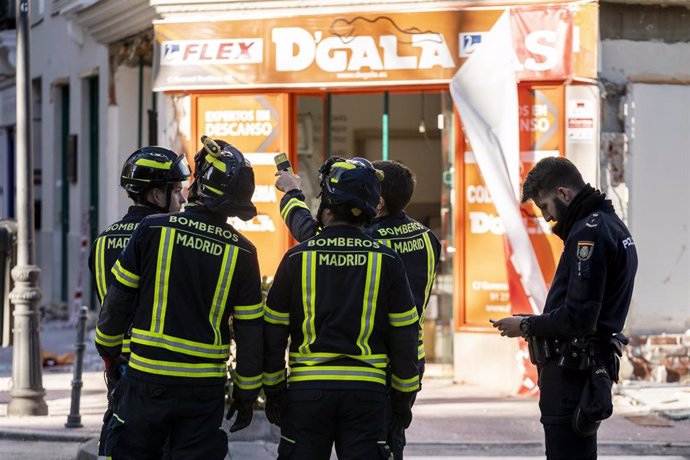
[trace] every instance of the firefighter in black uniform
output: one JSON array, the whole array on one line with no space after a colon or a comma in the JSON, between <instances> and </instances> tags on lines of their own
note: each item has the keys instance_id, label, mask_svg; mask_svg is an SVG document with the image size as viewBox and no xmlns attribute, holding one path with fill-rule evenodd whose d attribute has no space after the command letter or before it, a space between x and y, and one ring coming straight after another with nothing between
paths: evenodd
<instances>
[{"instance_id":1,"label":"firefighter in black uniform","mask_svg":"<svg viewBox=\"0 0 690 460\"><path fill-rule=\"evenodd\" d=\"M88 262L99 303L103 304L107 287L113 278L111 270L121 252L127 244L134 230L142 219L149 215L160 213L177 212L185 202L182 182L187 180L190 175L189 167L183 156L161 147L149 146L137 150L128 157L123 166L120 177L120 184L126 191L133 204L122 219L108 226L96 239L92 246ZM112 413L112 406L110 394L120 377L121 371L129 354L129 336L125 336L122 343L122 363L112 367L106 377L109 398L108 407L104 416L99 445L99 455L107 455L104 450L105 444L106 429Z\"/></svg>"},{"instance_id":2,"label":"firefighter in black uniform","mask_svg":"<svg viewBox=\"0 0 690 460\"><path fill-rule=\"evenodd\" d=\"M264 315L265 330L264 390L267 397L266 413L270 422L281 425L279 459L314 460L329 459L334 442L339 459L389 459L391 454L386 443L386 385L389 364L390 370L393 423L403 428L408 427L412 417L411 400L419 387L417 348L419 318L400 257L391 249L366 235L360 228L375 216L380 190L379 180L373 168L363 166L360 162L343 160L331 164L321 183L322 191L319 215L324 228L319 234L289 250L281 262L268 295ZM289 339L290 372L286 381L285 350Z\"/></svg>"},{"instance_id":3,"label":"firefighter in black uniform","mask_svg":"<svg viewBox=\"0 0 690 460\"><path fill-rule=\"evenodd\" d=\"M528 173L523 186L523 202L531 200L539 207L546 221L558 221L553 230L564 242L564 249L541 315L508 317L493 323L503 336L527 338L533 360L538 364L539 376L541 421L545 432L546 455L549 460L597 458L597 429L601 420L611 415L611 382L618 380L618 354L626 340L621 334L629 308L637 265L637 255L633 239L625 225L615 213L611 201L584 181L577 168L565 158L544 158Z\"/></svg>"},{"instance_id":4,"label":"firefighter in black uniform","mask_svg":"<svg viewBox=\"0 0 690 460\"><path fill-rule=\"evenodd\" d=\"M189 201L183 212L148 217L140 223L113 268L114 281L108 288L96 331L96 346L107 364L115 361L121 352L122 339L132 317L129 365L114 393L114 414L108 429L106 449L114 459L152 459L161 457L163 444L169 433L171 458L183 459L223 459L227 451L227 437L221 429L231 334L229 320L232 315L237 364L233 378L233 403L227 416L239 413L231 431L245 428L251 421L253 404L261 387L263 312L261 286L256 248L226 222L229 215L248 220L257 214L251 200L254 189L253 170L242 154L228 143L206 139L204 146L195 157L195 180L190 188Z\"/></svg>"},{"instance_id":5,"label":"firefighter in black uniform","mask_svg":"<svg viewBox=\"0 0 690 460\"><path fill-rule=\"evenodd\" d=\"M425 353L423 339L423 325L426 308L438 265L441 247L440 243L432 231L406 214L405 209L412 197L415 185L415 177L412 171L404 165L395 161L374 161L372 167L384 173L381 183L381 193L382 199L377 208L377 217L363 230L370 236L396 251L402 259L420 320L419 329L418 352L420 383L424 373ZM278 173L277 187L286 193L281 200L281 214L292 234L299 241L303 241L317 233L320 227L318 221L313 218L308 208L304 202L305 198L300 189L301 179L297 176L286 171ZM406 443L404 429L390 426L387 440L396 460L402 460L404 447ZM335 158L328 161L321 170L325 171L330 163L342 160ZM353 158L367 165L371 164L366 159Z\"/></svg>"}]
</instances>

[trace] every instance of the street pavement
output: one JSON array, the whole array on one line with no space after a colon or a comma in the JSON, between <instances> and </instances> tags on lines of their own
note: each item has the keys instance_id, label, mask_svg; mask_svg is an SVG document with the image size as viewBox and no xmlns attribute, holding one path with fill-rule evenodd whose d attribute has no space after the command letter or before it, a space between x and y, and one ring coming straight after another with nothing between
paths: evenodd
<instances>
[{"instance_id":1,"label":"street pavement","mask_svg":"<svg viewBox=\"0 0 690 460\"><path fill-rule=\"evenodd\" d=\"M410 460L488 459L500 457L504 460L528 460L544 458L543 438L536 398L506 395L481 387L455 384L446 378L435 377L435 370L432 364L413 410L414 420L407 434L408 443L405 459ZM83 428L64 428L71 402L72 365L43 367L43 385L50 415L41 417L7 417L6 412L11 382L11 349L0 349L0 457L4 460L22 459L83 460L95 458L96 443L106 402L101 362L93 346L93 329L87 339L79 413ZM616 396L614 416L603 423L599 431L599 458L607 460L639 459L654 460L690 460L690 420L669 420L650 413L648 408L625 397ZM256 412L251 427L230 436L228 460L275 460L279 431L265 420L262 412ZM60 356L73 350L76 328L60 323L42 324L41 341L43 350ZM633 416L643 416L642 423L633 421Z\"/></svg>"}]
</instances>

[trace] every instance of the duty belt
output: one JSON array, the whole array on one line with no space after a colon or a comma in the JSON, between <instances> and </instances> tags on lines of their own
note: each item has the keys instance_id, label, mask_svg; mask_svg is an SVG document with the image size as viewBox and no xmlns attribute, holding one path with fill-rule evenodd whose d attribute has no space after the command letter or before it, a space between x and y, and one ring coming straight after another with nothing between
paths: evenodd
<instances>
[{"instance_id":1,"label":"duty belt","mask_svg":"<svg viewBox=\"0 0 690 460\"><path fill-rule=\"evenodd\" d=\"M619 333L610 336L602 337L589 337L568 339L528 336L527 340L530 360L533 364L542 364L553 359L559 359L559 365L570 368L583 369L588 367L591 358L600 357L605 358L614 353L618 356L622 356L622 347L628 343L627 337Z\"/></svg>"}]
</instances>

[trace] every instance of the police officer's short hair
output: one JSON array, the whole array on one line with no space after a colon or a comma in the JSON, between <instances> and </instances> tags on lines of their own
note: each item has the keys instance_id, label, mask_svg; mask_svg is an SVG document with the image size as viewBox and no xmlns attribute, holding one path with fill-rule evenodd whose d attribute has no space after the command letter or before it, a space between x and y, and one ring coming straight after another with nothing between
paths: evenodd
<instances>
[{"instance_id":1,"label":"police officer's short hair","mask_svg":"<svg viewBox=\"0 0 690 460\"><path fill-rule=\"evenodd\" d=\"M415 173L402 163L392 160L381 160L373 162L375 168L384 172L384 177L381 183L381 196L383 197L388 213L392 215L403 211L409 203L413 194L416 182Z\"/></svg>"},{"instance_id":2,"label":"police officer's short hair","mask_svg":"<svg viewBox=\"0 0 690 460\"><path fill-rule=\"evenodd\" d=\"M578 191L584 187L585 183L580 172L574 164L566 158L560 157L548 157L539 161L527 175L523 184L522 203L535 199L541 194L546 194L554 192L560 187L568 187Z\"/></svg>"}]
</instances>

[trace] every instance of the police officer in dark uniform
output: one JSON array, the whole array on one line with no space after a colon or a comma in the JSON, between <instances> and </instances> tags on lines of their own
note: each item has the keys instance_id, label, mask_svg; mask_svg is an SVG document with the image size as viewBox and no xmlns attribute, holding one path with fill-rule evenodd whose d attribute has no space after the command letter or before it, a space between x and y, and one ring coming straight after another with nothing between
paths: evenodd
<instances>
[{"instance_id":1,"label":"police officer in dark uniform","mask_svg":"<svg viewBox=\"0 0 690 460\"><path fill-rule=\"evenodd\" d=\"M426 308L438 265L441 245L432 231L406 214L405 209L412 197L415 185L415 178L413 172L403 164L395 161L377 161L372 164L365 159L354 157L353 161L359 161L367 166L371 164L376 170L382 171L381 192L382 199L378 206L376 218L364 229L365 233L396 251L402 259L420 320L419 326L418 352L420 383L424 373L425 355L423 339L423 324ZM317 219L313 218L308 208L304 202L305 198L300 189L301 179L297 176L288 172L280 172L276 185L282 191L287 192L281 200L281 214L292 234L299 241L303 241L317 233L320 227ZM404 447L406 443L404 429L390 426L387 440L396 460L402 460ZM333 162L342 161L339 157L334 157L326 162L322 168L322 175Z\"/></svg>"},{"instance_id":2,"label":"police officer in dark uniform","mask_svg":"<svg viewBox=\"0 0 690 460\"><path fill-rule=\"evenodd\" d=\"M112 364L120 354L123 336L131 321L131 350L127 372L119 382L114 395L114 413L108 429L106 450L115 459L152 459L161 457L163 445L169 433L171 458L223 459L227 451L227 437L221 429L231 334L229 322L232 315L237 363L233 380L233 403L227 415L239 413L231 431L245 428L251 421L253 404L261 387L263 312L261 286L256 248L226 222L229 215L248 220L257 214L251 200L254 190L253 170L242 154L228 143L206 139L204 146L195 157L195 180L190 188L189 203L183 212L148 217L140 223L113 268L114 281L108 288L96 331L96 346L102 357Z\"/></svg>"},{"instance_id":3,"label":"police officer in dark uniform","mask_svg":"<svg viewBox=\"0 0 690 460\"><path fill-rule=\"evenodd\" d=\"M541 421L545 432L546 455L549 460L574 459L597 459L596 431L601 420L611 415L611 382L618 379L618 353L625 340L620 333L624 325L630 304L637 265L637 256L634 242L626 226L615 213L611 202L601 193L585 183L576 167L564 157L543 158L528 174L523 185L523 202L531 200L539 207L546 221L558 221L553 230L564 242L564 249L541 315L508 317L493 323L505 337L526 337L539 371Z\"/></svg>"},{"instance_id":4,"label":"police officer in dark uniform","mask_svg":"<svg viewBox=\"0 0 690 460\"><path fill-rule=\"evenodd\" d=\"M334 442L339 459L389 459L390 452L386 444L386 384L390 366L391 389L390 396L393 402L393 423L402 428L408 427L412 417L410 405L413 396L419 387L417 348L419 318L400 257L391 249L367 235L359 228L374 219L380 194L379 180L374 169L356 161L342 160L332 163L321 181L322 191L319 216L324 228L319 234L289 250L281 262L268 295L265 310L265 331L264 391L267 397L266 413L270 422L281 425L279 459L314 460L329 459ZM290 372L286 383L285 352L289 337Z\"/></svg>"},{"instance_id":5,"label":"police officer in dark uniform","mask_svg":"<svg viewBox=\"0 0 690 460\"><path fill-rule=\"evenodd\" d=\"M182 183L190 177L190 169L183 156L179 156L170 150L155 146L148 146L137 150L128 157L123 166L120 177L120 184L126 191L133 204L122 219L108 226L95 240L90 252L88 263L99 302L103 303L107 287L113 279L111 270L118 257L127 244L134 230L143 218L150 215L160 213L177 212L186 201L182 192L183 187ZM99 455L107 455L104 450L107 425L112 414L111 393L129 354L130 337L126 334L122 344L122 364L113 366L106 375L109 399L99 442Z\"/></svg>"}]
</instances>

